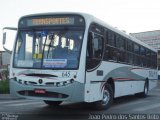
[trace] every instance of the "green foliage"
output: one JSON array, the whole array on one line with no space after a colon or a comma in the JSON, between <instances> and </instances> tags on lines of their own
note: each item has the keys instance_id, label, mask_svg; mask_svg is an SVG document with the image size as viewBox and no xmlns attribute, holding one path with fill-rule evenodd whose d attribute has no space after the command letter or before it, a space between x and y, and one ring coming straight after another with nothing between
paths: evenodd
<instances>
[{"instance_id":1,"label":"green foliage","mask_svg":"<svg viewBox=\"0 0 160 120\"><path fill-rule=\"evenodd\" d=\"M8 94L9 92L9 80L7 79L8 80L4 80L0 81L0 94Z\"/></svg>"},{"instance_id":2,"label":"green foliage","mask_svg":"<svg viewBox=\"0 0 160 120\"><path fill-rule=\"evenodd\" d=\"M9 71L7 70L2 70L0 73L0 79L4 80L8 79L9 73Z\"/></svg>"},{"instance_id":3,"label":"green foliage","mask_svg":"<svg viewBox=\"0 0 160 120\"><path fill-rule=\"evenodd\" d=\"M8 80L9 73L7 69L3 70L1 70L0 73L0 94L5 94L9 93L9 78Z\"/></svg>"}]
</instances>

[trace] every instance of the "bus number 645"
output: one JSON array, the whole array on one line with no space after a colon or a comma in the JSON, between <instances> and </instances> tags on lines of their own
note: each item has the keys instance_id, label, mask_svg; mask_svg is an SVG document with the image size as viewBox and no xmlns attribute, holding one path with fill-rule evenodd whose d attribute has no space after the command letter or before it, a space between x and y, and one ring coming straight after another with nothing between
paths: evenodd
<instances>
[{"instance_id":1,"label":"bus number 645","mask_svg":"<svg viewBox=\"0 0 160 120\"><path fill-rule=\"evenodd\" d=\"M70 72L62 72L62 77L70 77Z\"/></svg>"}]
</instances>

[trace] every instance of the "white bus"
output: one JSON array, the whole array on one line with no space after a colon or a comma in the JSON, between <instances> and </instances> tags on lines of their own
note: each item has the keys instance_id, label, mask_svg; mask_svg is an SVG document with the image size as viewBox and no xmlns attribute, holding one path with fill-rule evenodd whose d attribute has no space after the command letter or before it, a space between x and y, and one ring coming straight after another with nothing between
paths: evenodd
<instances>
[{"instance_id":1,"label":"white bus","mask_svg":"<svg viewBox=\"0 0 160 120\"><path fill-rule=\"evenodd\" d=\"M98 19L90 15L82 13L48 13L46 14L35 14L21 17L18 23L17 35L15 41L14 47L12 54L10 68L10 93L17 96L32 99L42 100L49 105L59 105L64 101L93 103L96 109L107 109L112 104L113 98L128 95L137 94L142 96L146 96L151 88L156 87L157 75L157 54L155 50L147 45L132 37L110 26ZM3 43L5 44L6 35L4 32Z\"/></svg>"}]
</instances>

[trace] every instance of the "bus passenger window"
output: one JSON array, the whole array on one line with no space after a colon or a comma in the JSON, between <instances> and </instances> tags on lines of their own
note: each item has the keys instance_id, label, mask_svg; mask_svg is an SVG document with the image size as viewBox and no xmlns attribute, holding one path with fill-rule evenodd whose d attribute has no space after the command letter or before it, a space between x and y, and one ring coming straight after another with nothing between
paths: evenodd
<instances>
[{"instance_id":1,"label":"bus passenger window","mask_svg":"<svg viewBox=\"0 0 160 120\"><path fill-rule=\"evenodd\" d=\"M129 64L133 64L133 54L129 52L128 51L127 57L127 61Z\"/></svg>"},{"instance_id":2,"label":"bus passenger window","mask_svg":"<svg viewBox=\"0 0 160 120\"><path fill-rule=\"evenodd\" d=\"M102 44L103 46L102 42L103 40L100 36L96 36L95 34L95 38L93 40L93 49L94 57L100 59L101 59L102 55L102 51L103 47Z\"/></svg>"},{"instance_id":3,"label":"bus passenger window","mask_svg":"<svg viewBox=\"0 0 160 120\"><path fill-rule=\"evenodd\" d=\"M105 52L106 56L105 54L106 58L104 58L108 60L111 61L109 60L113 61L117 61L117 50L114 48L110 46L107 46L106 49L106 54Z\"/></svg>"},{"instance_id":4,"label":"bus passenger window","mask_svg":"<svg viewBox=\"0 0 160 120\"><path fill-rule=\"evenodd\" d=\"M117 35L116 38L116 47L121 50L124 50L125 48L125 39L124 38Z\"/></svg>"},{"instance_id":5,"label":"bus passenger window","mask_svg":"<svg viewBox=\"0 0 160 120\"><path fill-rule=\"evenodd\" d=\"M134 45L134 53L138 55L139 55L140 48L139 45L135 44Z\"/></svg>"},{"instance_id":6,"label":"bus passenger window","mask_svg":"<svg viewBox=\"0 0 160 120\"><path fill-rule=\"evenodd\" d=\"M108 44L111 46L115 46L115 38L113 37L115 37L113 32L109 31L108 32Z\"/></svg>"}]
</instances>

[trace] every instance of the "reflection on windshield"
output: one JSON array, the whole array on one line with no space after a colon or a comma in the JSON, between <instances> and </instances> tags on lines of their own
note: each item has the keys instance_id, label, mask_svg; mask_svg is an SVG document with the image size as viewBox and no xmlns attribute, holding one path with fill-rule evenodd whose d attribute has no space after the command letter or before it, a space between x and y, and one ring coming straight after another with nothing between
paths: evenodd
<instances>
[{"instance_id":1,"label":"reflection on windshield","mask_svg":"<svg viewBox=\"0 0 160 120\"><path fill-rule=\"evenodd\" d=\"M14 56L14 67L31 68L41 68L52 69L56 68L60 69L67 68L77 68L79 62L80 50L82 42L83 35L83 31L75 30L74 31L70 30L65 31L65 30L61 31L47 30L49 31L46 30L42 31L22 31L19 33Z\"/></svg>"}]
</instances>

